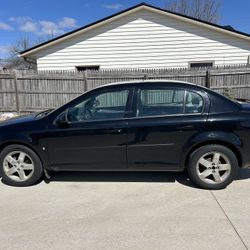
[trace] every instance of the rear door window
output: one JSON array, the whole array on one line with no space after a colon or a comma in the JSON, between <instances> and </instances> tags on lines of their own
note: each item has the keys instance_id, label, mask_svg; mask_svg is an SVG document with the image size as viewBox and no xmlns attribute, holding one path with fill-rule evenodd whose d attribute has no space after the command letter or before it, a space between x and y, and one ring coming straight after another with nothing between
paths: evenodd
<instances>
[{"instance_id":1,"label":"rear door window","mask_svg":"<svg viewBox=\"0 0 250 250\"><path fill-rule=\"evenodd\" d=\"M151 116L171 115L178 114L183 114L184 112L184 102L185 90L181 89L169 88L149 88L145 89L140 89L138 93L137 106L137 108L136 113L138 117Z\"/></svg>"}]
</instances>

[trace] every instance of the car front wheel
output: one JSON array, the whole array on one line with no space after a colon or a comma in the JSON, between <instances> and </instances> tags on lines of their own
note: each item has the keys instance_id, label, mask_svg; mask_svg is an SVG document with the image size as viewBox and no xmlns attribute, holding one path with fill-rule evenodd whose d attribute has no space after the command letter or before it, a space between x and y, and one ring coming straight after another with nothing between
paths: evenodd
<instances>
[{"instance_id":1,"label":"car front wheel","mask_svg":"<svg viewBox=\"0 0 250 250\"><path fill-rule=\"evenodd\" d=\"M0 155L0 173L5 183L10 185L17 186L27 186L35 184L41 177L43 173L42 165L40 160L36 153L29 148L21 145L10 145L3 149Z\"/></svg>"},{"instance_id":2,"label":"car front wheel","mask_svg":"<svg viewBox=\"0 0 250 250\"><path fill-rule=\"evenodd\" d=\"M236 178L239 168L237 159L234 153L228 148L224 146L220 145L208 145L200 147L191 154L189 159L188 170L190 178L195 184L202 188L209 189L223 189L228 185Z\"/></svg>"}]
</instances>

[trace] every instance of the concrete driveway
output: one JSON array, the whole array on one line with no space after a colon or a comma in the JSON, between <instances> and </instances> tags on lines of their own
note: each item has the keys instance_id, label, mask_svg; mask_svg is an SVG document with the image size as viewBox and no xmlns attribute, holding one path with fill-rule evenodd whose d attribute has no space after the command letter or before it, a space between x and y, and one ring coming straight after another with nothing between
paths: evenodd
<instances>
[{"instance_id":1,"label":"concrete driveway","mask_svg":"<svg viewBox=\"0 0 250 250\"><path fill-rule=\"evenodd\" d=\"M155 173L57 173L48 185L44 181L32 187L22 188L10 187L0 182L0 249L44 249L110 249L140 249L144 250L149 249L214 249L246 249L250 247L250 170L241 170L239 178L226 189L219 191L210 191L194 188L185 174Z\"/></svg>"}]
</instances>

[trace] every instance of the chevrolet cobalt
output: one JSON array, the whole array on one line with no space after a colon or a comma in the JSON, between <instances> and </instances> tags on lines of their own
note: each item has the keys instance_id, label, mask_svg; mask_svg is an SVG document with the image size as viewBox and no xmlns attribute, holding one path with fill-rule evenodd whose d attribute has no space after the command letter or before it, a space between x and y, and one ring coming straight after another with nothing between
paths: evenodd
<instances>
[{"instance_id":1,"label":"chevrolet cobalt","mask_svg":"<svg viewBox=\"0 0 250 250\"><path fill-rule=\"evenodd\" d=\"M250 106L232 101L221 95L203 87L188 83L176 81L143 81L111 84L102 86L87 92L59 108L16 118L0 123L0 174L6 184L18 186L26 186L34 184L44 176L49 177L51 172L62 171L182 171L186 168L192 182L201 188L212 189L219 189L224 188L234 180L240 168L250 167Z\"/></svg>"}]
</instances>

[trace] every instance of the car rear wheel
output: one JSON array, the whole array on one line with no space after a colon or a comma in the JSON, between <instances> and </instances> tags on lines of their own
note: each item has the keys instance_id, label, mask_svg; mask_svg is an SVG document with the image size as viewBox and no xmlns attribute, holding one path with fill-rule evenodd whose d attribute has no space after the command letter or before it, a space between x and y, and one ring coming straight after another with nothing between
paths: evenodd
<instances>
[{"instance_id":1,"label":"car rear wheel","mask_svg":"<svg viewBox=\"0 0 250 250\"><path fill-rule=\"evenodd\" d=\"M195 184L202 188L211 189L220 189L224 188L228 185L234 180L237 175L239 167L237 159L234 153L228 148L224 146L220 145L207 145L203 146L196 150L191 154L189 159L188 170L190 178Z\"/></svg>"},{"instance_id":2,"label":"car rear wheel","mask_svg":"<svg viewBox=\"0 0 250 250\"><path fill-rule=\"evenodd\" d=\"M10 145L5 148L0 154L0 173L5 183L10 185L17 186L27 186L35 184L41 177L43 173L42 165L40 160L36 153L30 149L24 146L20 145Z\"/></svg>"}]
</instances>

